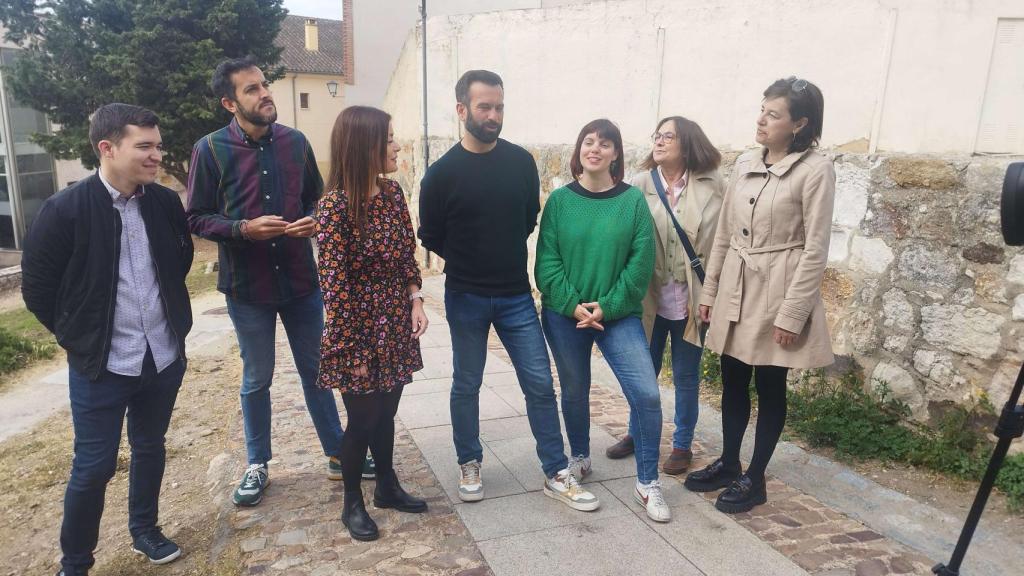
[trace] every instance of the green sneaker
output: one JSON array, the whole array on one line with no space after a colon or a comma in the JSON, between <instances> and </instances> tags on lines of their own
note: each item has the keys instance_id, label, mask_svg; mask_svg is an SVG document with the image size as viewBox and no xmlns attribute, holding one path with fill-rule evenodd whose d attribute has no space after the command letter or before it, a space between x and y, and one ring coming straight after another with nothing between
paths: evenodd
<instances>
[{"instance_id":1,"label":"green sneaker","mask_svg":"<svg viewBox=\"0 0 1024 576\"><path fill-rule=\"evenodd\" d=\"M336 457L331 456L329 459L327 465L327 476L329 480L336 481L343 480L343 474L340 460Z\"/></svg>"},{"instance_id":2,"label":"green sneaker","mask_svg":"<svg viewBox=\"0 0 1024 576\"><path fill-rule=\"evenodd\" d=\"M363 464L362 473L362 478L364 479L371 480L376 478L376 470L375 463L371 455L368 452Z\"/></svg>"},{"instance_id":3,"label":"green sneaker","mask_svg":"<svg viewBox=\"0 0 1024 576\"><path fill-rule=\"evenodd\" d=\"M239 485L234 492L233 497L233 504L240 506L254 506L260 503L262 499L264 491L269 484L269 479L268 468L266 464L251 464L248 467Z\"/></svg>"}]
</instances>

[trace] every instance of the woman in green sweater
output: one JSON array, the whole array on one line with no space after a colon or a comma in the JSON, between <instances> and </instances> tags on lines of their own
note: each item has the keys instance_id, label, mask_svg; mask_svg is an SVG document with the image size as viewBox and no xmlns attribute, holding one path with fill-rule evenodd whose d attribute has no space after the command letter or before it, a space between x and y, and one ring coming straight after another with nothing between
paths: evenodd
<instances>
[{"instance_id":1,"label":"woman in green sweater","mask_svg":"<svg viewBox=\"0 0 1024 576\"><path fill-rule=\"evenodd\" d=\"M620 383L638 430L635 439L638 480L633 495L654 521L667 522L671 517L657 478L662 421L659 391L642 323L642 302L652 275L654 263L654 244L652 219L642 191L623 182L623 147L619 129L609 120L601 119L588 123L580 132L569 166L575 181L552 192L543 210L538 241L535 276L543 301L542 325L554 357L560 381L562 411L573 458L571 469L580 480L590 472L589 404L591 350L595 342Z\"/></svg>"}]
</instances>

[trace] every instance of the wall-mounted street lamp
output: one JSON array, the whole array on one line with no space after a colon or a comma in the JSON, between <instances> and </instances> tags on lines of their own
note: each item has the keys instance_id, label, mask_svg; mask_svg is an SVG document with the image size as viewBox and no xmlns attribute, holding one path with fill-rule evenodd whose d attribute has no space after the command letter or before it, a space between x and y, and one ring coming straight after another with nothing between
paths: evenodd
<instances>
[{"instance_id":1,"label":"wall-mounted street lamp","mask_svg":"<svg viewBox=\"0 0 1024 576\"><path fill-rule=\"evenodd\" d=\"M326 83L329 93L332 98L336 97L337 95L339 84L338 82L332 79Z\"/></svg>"}]
</instances>

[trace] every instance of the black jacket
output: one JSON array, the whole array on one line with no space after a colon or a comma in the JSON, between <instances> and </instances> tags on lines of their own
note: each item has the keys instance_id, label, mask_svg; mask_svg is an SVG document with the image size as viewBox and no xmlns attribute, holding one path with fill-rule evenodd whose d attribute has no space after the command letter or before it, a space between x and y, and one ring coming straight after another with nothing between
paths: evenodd
<instances>
[{"instance_id":1,"label":"black jacket","mask_svg":"<svg viewBox=\"0 0 1024 576\"><path fill-rule=\"evenodd\" d=\"M122 226L120 215L113 206L111 196L96 173L56 194L44 202L26 237L22 259L22 294L27 307L47 329L54 333L58 342L67 352L69 366L95 380L105 370L109 354L119 272L120 237ZM146 186L139 205L147 233L166 318L177 340L179 355L185 359L184 340L192 325L191 307L185 281L193 259L193 246L182 205L176 193L167 188L155 184Z\"/></svg>"}]
</instances>

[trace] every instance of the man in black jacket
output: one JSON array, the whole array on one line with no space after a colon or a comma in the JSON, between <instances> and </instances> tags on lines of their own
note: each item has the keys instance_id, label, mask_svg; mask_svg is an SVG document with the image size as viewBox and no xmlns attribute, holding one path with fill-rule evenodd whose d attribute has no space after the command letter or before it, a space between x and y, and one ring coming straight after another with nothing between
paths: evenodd
<instances>
[{"instance_id":1,"label":"man in black jacket","mask_svg":"<svg viewBox=\"0 0 1024 576\"><path fill-rule=\"evenodd\" d=\"M69 368L69 391L75 437L72 470L66 491L60 540L63 554L61 575L85 575L93 564L106 486L115 471L123 421L126 415L131 454L129 501L129 527L134 551L161 565L180 557L180 548L164 536L157 524L159 495L165 464L165 435L186 365L184 338L193 324L185 280L194 254L182 204L175 192L154 183L163 152L156 114L139 106L111 104L100 107L90 119L90 141L101 163L98 172L48 198L28 233L22 263L24 300L29 310L50 330L67 353Z\"/></svg>"}]
</instances>

